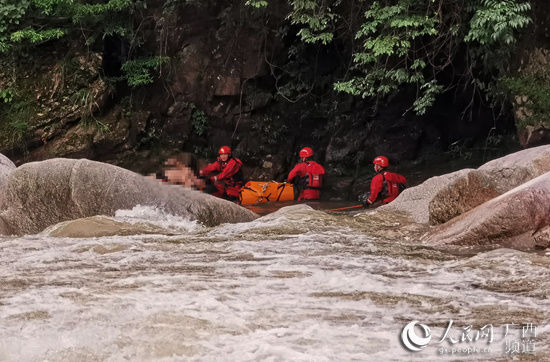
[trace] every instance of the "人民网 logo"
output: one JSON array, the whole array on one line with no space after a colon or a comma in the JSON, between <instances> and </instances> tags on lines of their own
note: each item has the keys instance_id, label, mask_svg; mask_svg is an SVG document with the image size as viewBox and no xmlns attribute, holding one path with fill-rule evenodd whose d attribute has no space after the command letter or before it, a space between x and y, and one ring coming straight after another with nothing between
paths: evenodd
<instances>
[{"instance_id":1,"label":"\u4eba\u6c11\u7f51 logo","mask_svg":"<svg viewBox=\"0 0 550 362\"><path fill-rule=\"evenodd\" d=\"M431 333L430 328L426 325L419 323L419 321L412 321L405 326L402 331L401 335L401 339L404 346L411 351L420 351L426 347L429 343L431 339ZM422 329L424 336L418 336L415 331L415 326L418 326Z\"/></svg>"}]
</instances>

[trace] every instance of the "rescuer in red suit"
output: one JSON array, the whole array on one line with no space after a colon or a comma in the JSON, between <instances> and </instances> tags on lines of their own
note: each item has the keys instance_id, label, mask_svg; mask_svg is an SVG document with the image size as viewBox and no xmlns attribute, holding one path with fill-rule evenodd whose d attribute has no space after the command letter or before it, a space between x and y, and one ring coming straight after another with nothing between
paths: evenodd
<instances>
[{"instance_id":1,"label":"rescuer in red suit","mask_svg":"<svg viewBox=\"0 0 550 362\"><path fill-rule=\"evenodd\" d=\"M318 163L310 159L314 155L313 151L310 147L306 147L299 151L299 156L301 160L290 172L288 176L287 181L294 184L300 191L298 200L316 200L320 198L321 189L323 184L323 178L325 174L325 169Z\"/></svg>"},{"instance_id":2,"label":"rescuer in red suit","mask_svg":"<svg viewBox=\"0 0 550 362\"><path fill-rule=\"evenodd\" d=\"M210 177L210 180L215 187L215 190L212 195L222 198L234 199L239 197L239 193L243 183L242 170L241 171L242 161L232 156L230 147L224 146L219 149L219 156L216 161L208 165L199 171L199 175L203 177Z\"/></svg>"},{"instance_id":3,"label":"rescuer in red suit","mask_svg":"<svg viewBox=\"0 0 550 362\"><path fill-rule=\"evenodd\" d=\"M386 204L394 200L406 186L406 178L399 174L387 171L385 170L389 165L389 160L384 156L378 156L373 161L375 171L378 174L372 178L370 189L370 196L364 201L364 206L367 207L379 200Z\"/></svg>"}]
</instances>

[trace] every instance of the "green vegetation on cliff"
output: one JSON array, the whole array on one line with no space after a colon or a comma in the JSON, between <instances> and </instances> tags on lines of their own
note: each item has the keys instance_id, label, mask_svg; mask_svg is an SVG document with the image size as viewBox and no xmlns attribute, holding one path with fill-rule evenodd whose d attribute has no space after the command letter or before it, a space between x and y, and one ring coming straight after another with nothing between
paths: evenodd
<instances>
[{"instance_id":1,"label":"green vegetation on cliff","mask_svg":"<svg viewBox=\"0 0 550 362\"><path fill-rule=\"evenodd\" d=\"M0 51L6 52L25 44L41 44L79 31L85 42L89 45L98 35L115 34L125 35L132 29L131 18L124 16L146 6L144 1L112 0L100 2L92 1L52 0L21 0L17 1L4 0L0 2L0 13L4 16L0 17Z\"/></svg>"},{"instance_id":2,"label":"green vegetation on cliff","mask_svg":"<svg viewBox=\"0 0 550 362\"><path fill-rule=\"evenodd\" d=\"M385 136L402 126L411 139L410 156L421 151L414 143L430 142L444 149L459 139L485 137L497 116L491 115L490 102L507 93L528 100L527 110L542 119L547 114L548 92L535 92L548 84L544 78L533 88L533 74L516 74L518 55L533 46L521 43L534 18L531 8L538 9L535 0L325 0L169 0L147 1L117 0L0 0L0 65L0 108L0 127L6 150L21 140L29 149L48 148L48 154L87 154L85 145L71 153L54 149L69 130L78 144L82 138L95 149L116 154L122 150L145 151L158 144L189 150L209 150L217 139L228 139L245 149L258 149L257 159L276 152L274 145L284 142L289 150L300 142L330 147L330 152L341 148L345 159L358 166L365 158L356 149L371 149L383 143L400 143ZM110 150L101 136L81 129L85 122L118 135ZM502 119L510 120L510 103L503 103ZM297 126L308 130L298 135ZM258 138L270 140L256 145ZM388 131L377 123L388 124ZM352 139L357 144L346 148ZM426 117L415 117L429 111Z\"/></svg>"},{"instance_id":3,"label":"green vegetation on cliff","mask_svg":"<svg viewBox=\"0 0 550 362\"><path fill-rule=\"evenodd\" d=\"M286 6L288 10L287 18L292 26L297 27L297 35L304 43L325 45L334 42L350 45L352 64L341 79L334 84L335 90L367 98L379 98L394 93L404 86L416 89L416 98L411 107L420 115L433 104L436 96L450 85L438 80L438 75L458 63L465 64L463 78L475 87L481 89L491 89L489 85L505 72L519 32L529 24L530 2L521 0L400 0L396 1L302 0L288 0ZM140 30L143 18L141 14L147 7L147 2L126 0L92 1L52 0L32 0L14 1L0 0L0 53L18 52L22 47L37 45L69 36L80 37L87 46L106 36L116 35L129 41L129 53L141 45ZM127 62L122 68L128 83L134 86L152 83L151 72L167 60L158 55L132 61L132 54L128 54ZM246 0L239 4L269 14L273 3L286 2ZM166 0L155 6L198 6L200 2Z\"/></svg>"},{"instance_id":4,"label":"green vegetation on cliff","mask_svg":"<svg viewBox=\"0 0 550 362\"><path fill-rule=\"evenodd\" d=\"M96 1L51 0L24 0L20 1L0 0L0 53L16 56L24 50L57 40L61 41L65 38L79 39L83 48L93 46L109 36L115 36L125 40L128 44L128 57L132 57L132 52L143 44L140 34L143 18L142 12L147 8L147 1L118 0ZM151 72L159 67L162 63L166 62L166 58L153 56L130 60L124 65L122 77L127 80L130 85L134 86L152 83L153 79Z\"/></svg>"},{"instance_id":5,"label":"green vegetation on cliff","mask_svg":"<svg viewBox=\"0 0 550 362\"><path fill-rule=\"evenodd\" d=\"M357 2L341 0L324 1L306 0L289 0L290 12L288 16L292 24L300 27L297 33L304 42L326 44L337 39L346 38L353 43L353 63L343 80L335 83L334 89L366 98L386 96L397 91L404 86L414 86L417 94L412 107L418 114L422 114L434 103L435 97L446 87L438 79L438 74L460 63L466 63L464 78L477 88L486 89L497 79L497 75L507 71L510 56L516 45L518 33L532 21L529 15L531 7L529 1L515 0L438 0L361 1ZM264 1L249 1L250 5L257 7L268 6Z\"/></svg>"}]
</instances>

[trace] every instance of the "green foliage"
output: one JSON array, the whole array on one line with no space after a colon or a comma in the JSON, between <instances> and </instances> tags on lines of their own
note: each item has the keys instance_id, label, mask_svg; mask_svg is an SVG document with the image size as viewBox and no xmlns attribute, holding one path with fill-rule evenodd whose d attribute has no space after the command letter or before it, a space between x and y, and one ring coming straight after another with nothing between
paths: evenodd
<instances>
[{"instance_id":1,"label":"green foliage","mask_svg":"<svg viewBox=\"0 0 550 362\"><path fill-rule=\"evenodd\" d=\"M278 68L275 74L279 95L290 101L296 101L324 83L316 78L311 59L298 58L316 46L318 50L334 42L345 56L351 55L353 66L341 73L341 80L333 85L334 90L366 98L382 98L405 88L416 90L416 98L410 108L419 114L424 113L434 102L438 94L445 90L438 80L438 75L457 63L465 65L463 81L488 93L493 88L495 80L506 72L519 32L531 22L530 16L531 6L528 0L380 0L376 1L328 0L288 0L288 22L280 33L281 38L287 36L290 29L298 28L296 34L304 47L293 45L289 51L289 61L286 69ZM33 47L51 41L59 41L67 37L82 37L87 47L106 36L123 37L130 45L130 60L123 65L124 78L133 87L151 83L154 79L153 72L167 61L166 57L155 56L134 59L133 51L143 44L139 35L146 16L140 13L147 8L147 1L141 0L0 0L0 53L13 52L25 47ZM238 6L264 10L249 12L248 23L268 20L259 14L267 16L268 0L247 0L229 5L219 17L223 19L236 12ZM168 13L180 6L207 7L217 2L209 0L165 0L158 4ZM231 27L223 25L223 29L242 26L243 18L239 18ZM268 30L268 26L263 23L257 29ZM465 59L456 59L465 55Z\"/></svg>"},{"instance_id":2,"label":"green foliage","mask_svg":"<svg viewBox=\"0 0 550 362\"><path fill-rule=\"evenodd\" d=\"M268 3L267 1L263 0L247 0L245 3L245 5L254 7L255 8L262 8L267 7Z\"/></svg>"},{"instance_id":3,"label":"green foliage","mask_svg":"<svg viewBox=\"0 0 550 362\"><path fill-rule=\"evenodd\" d=\"M429 11L431 6L423 1L400 0L395 5L385 6L375 1L365 13L365 21L357 32L355 38L361 41L362 47L354 55L355 70L360 74L347 81L339 82L334 85L336 90L364 97L383 97L398 90L403 85L415 85L418 92L417 98L413 105L414 110L421 115L433 102L436 96L442 89L435 79L426 77L424 70L427 68L429 54L421 49L426 40L438 34L439 19L434 11Z\"/></svg>"},{"instance_id":4,"label":"green foliage","mask_svg":"<svg viewBox=\"0 0 550 362\"><path fill-rule=\"evenodd\" d=\"M532 21L526 14L530 11L531 7L529 2L518 2L514 0L481 0L474 1L470 8L475 12L470 21L470 28L464 39L467 42L477 42L483 45L502 43L510 45L516 42L516 37L515 30L523 28Z\"/></svg>"},{"instance_id":5,"label":"green foliage","mask_svg":"<svg viewBox=\"0 0 550 362\"><path fill-rule=\"evenodd\" d=\"M501 79L504 85L514 97L516 112L520 114L519 123L521 126L530 125L535 125L541 123L548 123L550 119L550 73L546 76L542 75L535 75L512 77L508 77Z\"/></svg>"},{"instance_id":6,"label":"green foliage","mask_svg":"<svg viewBox=\"0 0 550 362\"><path fill-rule=\"evenodd\" d=\"M50 40L62 38L65 34L65 31L60 29L50 29L42 31L37 31L28 27L27 29L16 31L11 34L10 37L11 42L16 43L22 42L26 40L33 44L39 44Z\"/></svg>"},{"instance_id":7,"label":"green foliage","mask_svg":"<svg viewBox=\"0 0 550 362\"><path fill-rule=\"evenodd\" d=\"M353 65L345 78L334 84L334 90L366 98L385 97L405 87L416 89L416 98L411 107L417 114L423 114L434 102L438 94L446 90L438 81L438 74L452 65L464 44L467 45L466 59L460 61L467 64L466 76L471 84L488 93L493 89L497 74L505 71L518 36L518 31L525 28L531 21L529 16L530 4L524 0L395 0L363 1L357 2L341 0L288 0L291 9L288 18L293 25L300 26L297 34L304 43L326 45L336 39L349 39L348 33L354 37L353 42L359 41L352 54ZM293 81L278 87L279 94L288 85L301 83ZM356 19L354 10L361 10L362 20ZM298 54L289 52L291 58Z\"/></svg>"},{"instance_id":8,"label":"green foliage","mask_svg":"<svg viewBox=\"0 0 550 362\"><path fill-rule=\"evenodd\" d=\"M84 35L87 44L96 39L98 34L102 36L115 34L132 39L132 30L131 15L137 10L146 7L145 1L119 0L111 0L104 2L64 0L24 0L20 1L0 0L0 52L8 52L16 45L28 42L28 44L35 45L58 39L70 34Z\"/></svg>"},{"instance_id":9,"label":"green foliage","mask_svg":"<svg viewBox=\"0 0 550 362\"><path fill-rule=\"evenodd\" d=\"M309 0L292 0L288 2L292 5L292 10L288 17L293 25L298 25L302 28L297 32L304 43L319 43L326 44L332 41L334 37L334 26L339 16L334 11L342 2L342 0L323 1Z\"/></svg>"},{"instance_id":10,"label":"green foliage","mask_svg":"<svg viewBox=\"0 0 550 362\"><path fill-rule=\"evenodd\" d=\"M434 103L436 95L440 93L443 89L443 87L437 84L435 80L426 83L421 86L422 95L419 97L417 97L413 104L413 108L416 113L420 115L424 114L429 107Z\"/></svg>"},{"instance_id":11,"label":"green foliage","mask_svg":"<svg viewBox=\"0 0 550 362\"><path fill-rule=\"evenodd\" d=\"M3 103L10 103L13 101L14 93L13 89L9 88L5 89L0 89L0 101Z\"/></svg>"},{"instance_id":12,"label":"green foliage","mask_svg":"<svg viewBox=\"0 0 550 362\"><path fill-rule=\"evenodd\" d=\"M129 85L134 87L149 84L153 82L153 77L152 72L160 67L169 60L169 57L154 56L152 57L141 58L125 62L122 66L122 70Z\"/></svg>"},{"instance_id":13,"label":"green foliage","mask_svg":"<svg viewBox=\"0 0 550 362\"><path fill-rule=\"evenodd\" d=\"M92 89L88 88L82 88L73 94L70 98L71 102L76 105L80 108L80 112L81 120L86 121L93 118L93 114L95 105L94 100L93 93Z\"/></svg>"},{"instance_id":14,"label":"green foliage","mask_svg":"<svg viewBox=\"0 0 550 362\"><path fill-rule=\"evenodd\" d=\"M36 103L30 98L26 98L19 96L14 92L12 92L10 103L5 103L4 107L0 107L0 142L4 148L10 148L18 145L23 138L28 132L30 128L29 125L35 115L36 107Z\"/></svg>"},{"instance_id":15,"label":"green foliage","mask_svg":"<svg viewBox=\"0 0 550 362\"><path fill-rule=\"evenodd\" d=\"M192 104L191 106L192 108L191 121L194 132L199 136L201 136L205 135L208 128L208 118L206 114L201 110L197 108L196 107L196 106Z\"/></svg>"},{"instance_id":16,"label":"green foliage","mask_svg":"<svg viewBox=\"0 0 550 362\"><path fill-rule=\"evenodd\" d=\"M464 41L469 45L469 53L471 58L472 66L478 68L480 72L487 74L498 72L502 73L507 71L507 66L517 40L518 30L526 27L531 21L530 17L527 15L531 8L530 3L525 1L515 0L477 0L473 1L469 9L473 14L469 23L469 28L467 33L464 37Z\"/></svg>"},{"instance_id":17,"label":"green foliage","mask_svg":"<svg viewBox=\"0 0 550 362\"><path fill-rule=\"evenodd\" d=\"M98 21L108 15L119 13L125 10L131 9L133 2L132 0L110 0L106 3L75 3L72 12L72 20L74 23ZM139 5L143 7L146 4L138 1Z\"/></svg>"},{"instance_id":18,"label":"green foliage","mask_svg":"<svg viewBox=\"0 0 550 362\"><path fill-rule=\"evenodd\" d=\"M11 52L17 57L16 53L20 48L36 46L48 41L57 40L70 35L82 37L87 46L94 44L97 40L107 36L116 36L126 39L130 46L129 53L141 44L139 33L140 25L135 26L134 15L146 8L146 1L138 0L108 0L104 1L86 0L23 0L18 2L9 0L0 0L0 31L0 52ZM123 66L124 77L132 87L151 83L153 79L152 72L162 64L167 61L167 57L150 57L129 60Z\"/></svg>"},{"instance_id":19,"label":"green foliage","mask_svg":"<svg viewBox=\"0 0 550 362\"><path fill-rule=\"evenodd\" d=\"M0 0L0 53L8 51L10 47L10 29L18 26L24 16L29 5L30 1L26 0L18 1L20 2L5 0Z\"/></svg>"},{"instance_id":20,"label":"green foliage","mask_svg":"<svg viewBox=\"0 0 550 362\"><path fill-rule=\"evenodd\" d=\"M529 2L514 0L468 0L465 6L458 1L412 0L400 0L396 2L379 1L373 3L365 13L365 20L356 34L355 38L361 41L361 47L353 54L354 66L351 79L336 83L334 89L363 97L382 97L395 92L404 86L415 86L418 95L411 108L418 114L423 114L433 103L437 95L445 89L437 82L437 74L450 66L458 53L459 46L465 43L469 45L466 61L469 65L467 76L471 78L471 84L485 90L492 89L491 83L495 81L494 71L503 72L508 63L519 30L527 26L531 20L527 14L530 9Z\"/></svg>"}]
</instances>

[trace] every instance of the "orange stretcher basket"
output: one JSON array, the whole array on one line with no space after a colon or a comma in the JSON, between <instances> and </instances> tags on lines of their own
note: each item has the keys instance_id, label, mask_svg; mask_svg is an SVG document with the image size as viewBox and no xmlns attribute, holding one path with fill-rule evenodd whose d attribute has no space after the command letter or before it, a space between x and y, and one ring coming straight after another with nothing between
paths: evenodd
<instances>
[{"instance_id":1,"label":"orange stretcher basket","mask_svg":"<svg viewBox=\"0 0 550 362\"><path fill-rule=\"evenodd\" d=\"M239 199L242 205L270 202L289 201L294 200L294 188L292 184L288 183L281 183L273 181L269 182L249 181L241 188Z\"/></svg>"}]
</instances>

